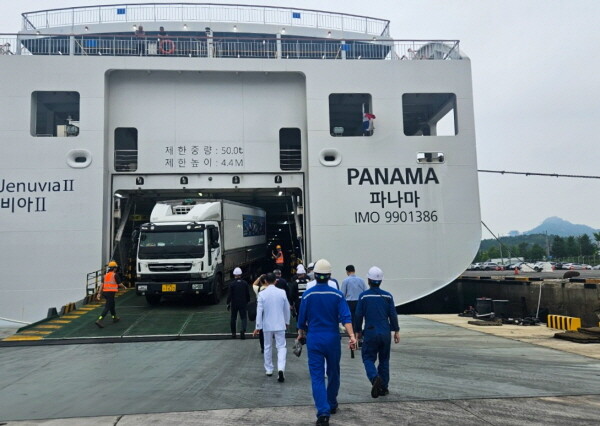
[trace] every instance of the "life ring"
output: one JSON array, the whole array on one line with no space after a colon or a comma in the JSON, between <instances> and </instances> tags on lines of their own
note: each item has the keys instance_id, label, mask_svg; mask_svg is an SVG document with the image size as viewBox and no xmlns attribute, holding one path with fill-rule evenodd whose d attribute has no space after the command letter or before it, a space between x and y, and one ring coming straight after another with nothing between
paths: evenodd
<instances>
[{"instance_id":1,"label":"life ring","mask_svg":"<svg viewBox=\"0 0 600 426\"><path fill-rule=\"evenodd\" d=\"M174 53L175 51L175 44L173 40L167 39L161 39L159 42L159 53L169 55Z\"/></svg>"}]
</instances>

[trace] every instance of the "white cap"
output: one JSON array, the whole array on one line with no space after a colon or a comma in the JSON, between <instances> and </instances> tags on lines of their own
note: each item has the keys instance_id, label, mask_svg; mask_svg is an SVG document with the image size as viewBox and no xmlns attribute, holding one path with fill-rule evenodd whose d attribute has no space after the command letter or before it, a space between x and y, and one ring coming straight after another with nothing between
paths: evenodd
<instances>
[{"instance_id":1,"label":"white cap","mask_svg":"<svg viewBox=\"0 0 600 426\"><path fill-rule=\"evenodd\" d=\"M306 272L306 271L303 265L301 264L297 266L296 271L297 274L305 274Z\"/></svg>"},{"instance_id":2,"label":"white cap","mask_svg":"<svg viewBox=\"0 0 600 426\"><path fill-rule=\"evenodd\" d=\"M233 271L233 275L240 276L242 275L242 270L238 267L236 267Z\"/></svg>"},{"instance_id":3,"label":"white cap","mask_svg":"<svg viewBox=\"0 0 600 426\"><path fill-rule=\"evenodd\" d=\"M375 282L381 282L383 279L383 272L379 267L375 266L374 266L369 269L367 276L367 278Z\"/></svg>"},{"instance_id":4,"label":"white cap","mask_svg":"<svg viewBox=\"0 0 600 426\"><path fill-rule=\"evenodd\" d=\"M308 265L308 269L314 269L315 264L314 262L310 262Z\"/></svg>"},{"instance_id":5,"label":"white cap","mask_svg":"<svg viewBox=\"0 0 600 426\"><path fill-rule=\"evenodd\" d=\"M332 270L331 264L326 260L325 259L321 259L316 262L316 263L314 267L314 271L315 273L324 274L331 274Z\"/></svg>"}]
</instances>

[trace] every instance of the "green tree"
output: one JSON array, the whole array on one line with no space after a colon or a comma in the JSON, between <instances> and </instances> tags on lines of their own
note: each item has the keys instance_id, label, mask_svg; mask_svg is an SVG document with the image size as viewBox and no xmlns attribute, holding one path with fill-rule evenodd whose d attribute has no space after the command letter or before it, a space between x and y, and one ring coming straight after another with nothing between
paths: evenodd
<instances>
[{"instance_id":1,"label":"green tree","mask_svg":"<svg viewBox=\"0 0 600 426\"><path fill-rule=\"evenodd\" d=\"M558 236L554 236L553 241L552 239L551 253L554 257L558 258L565 257L566 255L566 246L565 241L562 237Z\"/></svg>"},{"instance_id":2,"label":"green tree","mask_svg":"<svg viewBox=\"0 0 600 426\"><path fill-rule=\"evenodd\" d=\"M488 259L495 259L500 258L500 250L496 247L492 247L488 249L487 253Z\"/></svg>"},{"instance_id":3,"label":"green tree","mask_svg":"<svg viewBox=\"0 0 600 426\"><path fill-rule=\"evenodd\" d=\"M583 234L577 238L581 255L588 256L593 255L595 251L595 248L590 238L587 234Z\"/></svg>"},{"instance_id":4,"label":"green tree","mask_svg":"<svg viewBox=\"0 0 600 426\"><path fill-rule=\"evenodd\" d=\"M519 252L519 256L523 258L523 259L527 259L529 258L529 254L528 249L529 244L525 242L521 242L518 246Z\"/></svg>"},{"instance_id":5,"label":"green tree","mask_svg":"<svg viewBox=\"0 0 600 426\"><path fill-rule=\"evenodd\" d=\"M543 259L546 253L545 249L538 244L534 244L530 250L529 253L530 258L531 256L531 260L539 260Z\"/></svg>"},{"instance_id":6,"label":"green tree","mask_svg":"<svg viewBox=\"0 0 600 426\"><path fill-rule=\"evenodd\" d=\"M579 254L579 248L577 244L576 240L574 236L568 236L566 240L566 256L571 256L571 257L580 255Z\"/></svg>"},{"instance_id":7,"label":"green tree","mask_svg":"<svg viewBox=\"0 0 600 426\"><path fill-rule=\"evenodd\" d=\"M600 248L600 232L594 232L593 235L595 240L596 246L599 250Z\"/></svg>"}]
</instances>

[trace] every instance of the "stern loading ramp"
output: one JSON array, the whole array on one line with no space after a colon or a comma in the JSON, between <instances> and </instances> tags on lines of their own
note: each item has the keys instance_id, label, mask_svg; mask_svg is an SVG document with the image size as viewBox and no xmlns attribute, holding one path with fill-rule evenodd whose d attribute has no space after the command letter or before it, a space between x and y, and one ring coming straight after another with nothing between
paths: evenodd
<instances>
[{"instance_id":1,"label":"stern loading ramp","mask_svg":"<svg viewBox=\"0 0 600 426\"><path fill-rule=\"evenodd\" d=\"M161 304L157 306L148 305L144 296L136 296L134 288L119 292L116 301L117 311L120 321L114 324L109 315L104 320L105 327L101 329L94 324L104 307L104 303L94 302L59 317L51 318L22 328L15 334L0 341L0 346L51 344L103 343L143 341L180 340L207 340L230 339L230 314L226 309L225 299L218 305L193 304L179 297L163 298ZM247 334L251 334L254 329L254 321L248 321Z\"/></svg>"}]
</instances>

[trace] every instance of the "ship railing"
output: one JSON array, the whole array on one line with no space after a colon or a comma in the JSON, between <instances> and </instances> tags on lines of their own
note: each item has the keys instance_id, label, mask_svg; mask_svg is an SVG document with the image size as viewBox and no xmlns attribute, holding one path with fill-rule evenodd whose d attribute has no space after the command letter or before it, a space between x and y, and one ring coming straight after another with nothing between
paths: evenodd
<instances>
[{"instance_id":1,"label":"ship railing","mask_svg":"<svg viewBox=\"0 0 600 426\"><path fill-rule=\"evenodd\" d=\"M137 37L130 35L59 35L55 34L23 35L0 34L0 55L59 55L92 56L143 56L225 58L315 59L390 60L458 60L463 58L457 40L348 40L277 38L237 38L219 37L169 36L160 38L156 36Z\"/></svg>"},{"instance_id":2,"label":"ship railing","mask_svg":"<svg viewBox=\"0 0 600 426\"><path fill-rule=\"evenodd\" d=\"M120 149L114 151L114 165L115 171L120 172L132 172L137 170L138 164L138 149Z\"/></svg>"},{"instance_id":3,"label":"ship railing","mask_svg":"<svg viewBox=\"0 0 600 426\"><path fill-rule=\"evenodd\" d=\"M168 4L158 3L154 4L137 4L105 5L53 9L23 13L23 31L47 30L51 28L80 26L111 23L122 23L143 24L149 22L180 22L185 25L189 22L247 24L280 25L285 33L285 27L301 27L360 33L371 36L389 36L389 20L380 19L364 16L307 9L244 5L177 3Z\"/></svg>"},{"instance_id":4,"label":"ship railing","mask_svg":"<svg viewBox=\"0 0 600 426\"><path fill-rule=\"evenodd\" d=\"M101 269L88 273L87 272L86 285L86 296L90 296L98 293L101 282L102 284L103 270Z\"/></svg>"}]
</instances>

